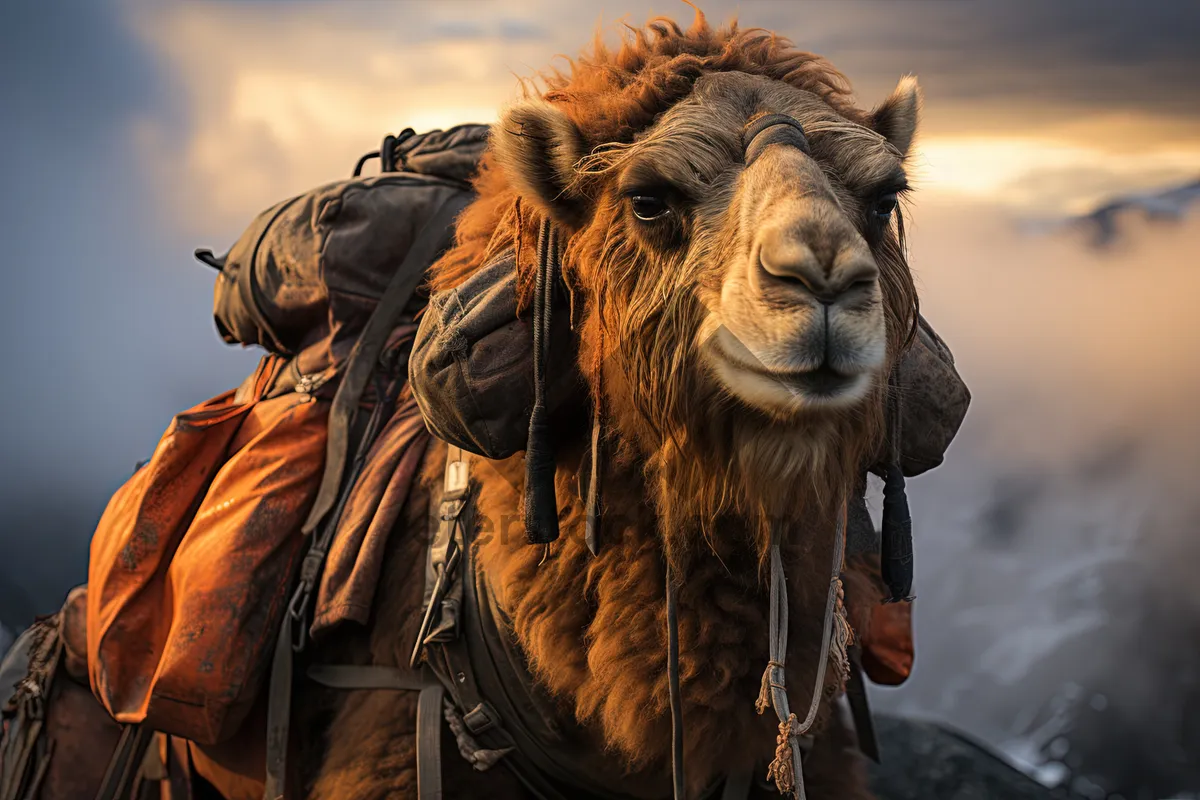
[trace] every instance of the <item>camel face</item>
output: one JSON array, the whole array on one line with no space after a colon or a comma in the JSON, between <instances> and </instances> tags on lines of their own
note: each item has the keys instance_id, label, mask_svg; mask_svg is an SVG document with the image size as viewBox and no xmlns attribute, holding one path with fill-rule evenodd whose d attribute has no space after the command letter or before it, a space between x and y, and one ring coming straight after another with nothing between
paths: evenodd
<instances>
[{"instance_id":1,"label":"camel face","mask_svg":"<svg viewBox=\"0 0 1200 800\"><path fill-rule=\"evenodd\" d=\"M626 142L597 142L558 103L530 100L509 109L498 127L495 151L518 194L537 203L569 233L568 263L588 292L605 294L620 344L607 347L625 364L626 385L662 385L661 376L683 374L695 397L738 401L780 422L840 414L877 397L896 339L896 309L912 299L895 288L911 285L900 244L898 200L908 189L903 163L915 132L919 94L915 80L905 78L884 105L851 121L815 92L764 76L731 71L700 75L690 89Z\"/></svg>"},{"instance_id":2,"label":"camel face","mask_svg":"<svg viewBox=\"0 0 1200 800\"><path fill-rule=\"evenodd\" d=\"M706 314L697 332L698 351L716 380L735 398L772 415L786 416L848 406L863 400L887 363L887 334L879 269L871 245L882 238L906 182L899 153L881 134L838 118L814 95L761 78L727 73L699 81L692 101L674 108L661 122L664 145L702 153L673 130L700 130L700 121L718 119L733 157L722 164L706 164L713 200L697 205L697 238L713 241L695 256L709 262L698 268L707 278L698 282ZM776 121L756 133L755 120Z\"/></svg>"}]
</instances>

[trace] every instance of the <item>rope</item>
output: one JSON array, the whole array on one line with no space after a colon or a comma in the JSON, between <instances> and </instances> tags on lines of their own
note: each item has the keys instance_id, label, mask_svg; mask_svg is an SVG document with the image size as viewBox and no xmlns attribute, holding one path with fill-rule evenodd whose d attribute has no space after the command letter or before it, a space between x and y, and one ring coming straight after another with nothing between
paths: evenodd
<instances>
[{"instance_id":1,"label":"rope","mask_svg":"<svg viewBox=\"0 0 1200 800\"><path fill-rule=\"evenodd\" d=\"M770 583L769 662L762 679L762 687L755 707L759 714L764 713L769 704L775 711L779 724L775 757L768 769L767 779L774 781L781 794L792 794L798 800L805 800L800 737L808 733L817 718L836 619L838 623L837 647L840 665L846 657L844 648L848 646L848 628L840 602L842 592L840 579L845 549L846 508L844 503L838 518L831 579L827 596L821 652L817 667L817 674L807 714L801 722L791 710L787 695L785 670L788 632L788 605L786 583L778 532L773 537L770 552L771 568Z\"/></svg>"}]
</instances>

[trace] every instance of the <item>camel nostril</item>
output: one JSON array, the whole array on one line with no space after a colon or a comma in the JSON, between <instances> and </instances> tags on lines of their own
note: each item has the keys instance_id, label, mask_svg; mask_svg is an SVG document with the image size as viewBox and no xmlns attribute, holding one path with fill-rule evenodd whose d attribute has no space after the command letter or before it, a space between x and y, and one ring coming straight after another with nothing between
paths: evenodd
<instances>
[{"instance_id":1,"label":"camel nostril","mask_svg":"<svg viewBox=\"0 0 1200 800\"><path fill-rule=\"evenodd\" d=\"M802 273L791 272L787 271L778 271L767 269L766 271L784 283L791 284L813 296L819 299L828 294L822 289L811 279Z\"/></svg>"},{"instance_id":2,"label":"camel nostril","mask_svg":"<svg viewBox=\"0 0 1200 800\"><path fill-rule=\"evenodd\" d=\"M876 278L863 278L850 282L843 291L842 294L856 293L865 295L873 291L879 282Z\"/></svg>"},{"instance_id":3,"label":"camel nostril","mask_svg":"<svg viewBox=\"0 0 1200 800\"><path fill-rule=\"evenodd\" d=\"M873 260L864 257L858 248L850 246L817 246L797 236L784 236L773 230L764 236L752 257L756 260L760 274L779 289L786 288L827 307L843 300L862 299L873 291L878 279L878 270Z\"/></svg>"},{"instance_id":4,"label":"camel nostril","mask_svg":"<svg viewBox=\"0 0 1200 800\"><path fill-rule=\"evenodd\" d=\"M759 254L758 263L761 270L783 284L793 286L815 296L827 293L820 275L820 269L808 248L801 248L799 252L786 254L770 253L764 248Z\"/></svg>"},{"instance_id":5,"label":"camel nostril","mask_svg":"<svg viewBox=\"0 0 1200 800\"><path fill-rule=\"evenodd\" d=\"M847 280L835 275L831 277L825 276L820 268L811 268L806 264L773 264L766 258L761 258L759 262L762 270L780 284L793 287L807 295L823 306L831 306L850 295L865 295L870 293L878 282L875 277L860 277Z\"/></svg>"}]
</instances>

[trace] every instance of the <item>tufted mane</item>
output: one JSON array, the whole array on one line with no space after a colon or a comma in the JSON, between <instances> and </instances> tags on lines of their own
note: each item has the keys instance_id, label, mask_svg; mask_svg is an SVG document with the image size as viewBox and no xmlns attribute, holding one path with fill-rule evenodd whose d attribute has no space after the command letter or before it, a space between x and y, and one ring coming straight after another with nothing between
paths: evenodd
<instances>
[{"instance_id":1,"label":"tufted mane","mask_svg":"<svg viewBox=\"0 0 1200 800\"><path fill-rule=\"evenodd\" d=\"M599 31L591 47L562 70L551 69L521 83L525 97L538 97L560 106L585 135L589 148L604 144L631 142L636 134L652 125L659 115L692 92L695 81L705 73L738 72L779 80L821 97L835 112L852 121L862 122L866 115L854 105L848 80L827 59L795 48L789 39L760 28L740 29L736 21L714 29L699 11L687 30L669 18L656 18L641 29L626 25L620 45L615 49L606 46ZM480 198L459 218L457 243L431 270L432 289L439 290L459 284L496 248L511 245L517 237L516 195L489 151L474 182Z\"/></svg>"}]
</instances>

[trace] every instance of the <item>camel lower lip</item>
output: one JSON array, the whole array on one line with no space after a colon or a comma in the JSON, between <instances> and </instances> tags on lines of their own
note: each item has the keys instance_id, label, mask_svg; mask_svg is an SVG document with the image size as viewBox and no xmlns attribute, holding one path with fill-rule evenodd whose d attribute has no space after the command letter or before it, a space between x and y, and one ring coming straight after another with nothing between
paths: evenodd
<instances>
[{"instance_id":1,"label":"camel lower lip","mask_svg":"<svg viewBox=\"0 0 1200 800\"><path fill-rule=\"evenodd\" d=\"M840 373L826 364L810 370L781 371L758 366L752 366L733 359L728 359L737 367L748 372L752 372L761 377L771 379L790 389L798 389L809 395L818 396L832 396L847 391L855 385L859 376Z\"/></svg>"},{"instance_id":2,"label":"camel lower lip","mask_svg":"<svg viewBox=\"0 0 1200 800\"><path fill-rule=\"evenodd\" d=\"M813 370L793 372L776 372L765 370L759 374L776 379L794 388L800 388L808 395L829 396L839 394L851 388L857 380L857 376L850 376L840 373L825 364Z\"/></svg>"}]
</instances>

